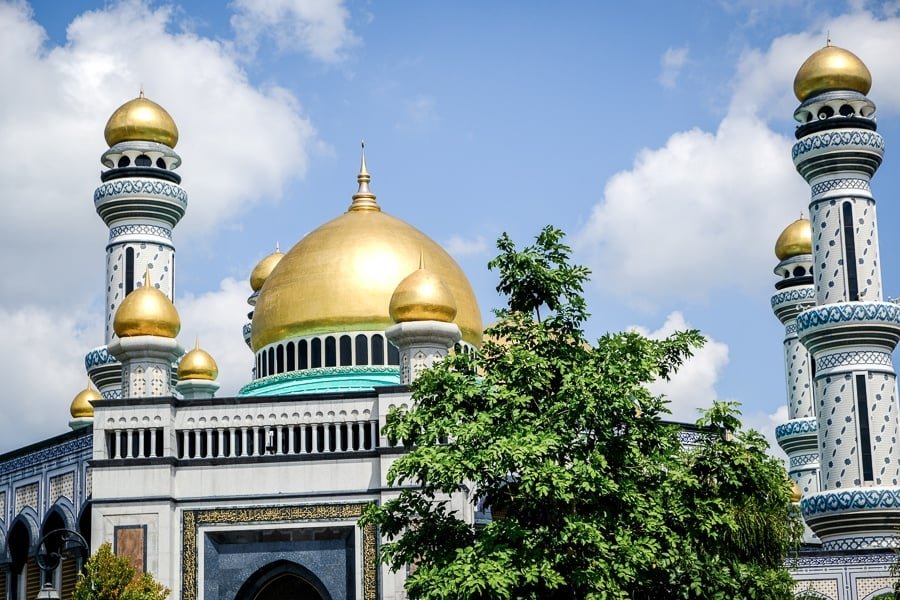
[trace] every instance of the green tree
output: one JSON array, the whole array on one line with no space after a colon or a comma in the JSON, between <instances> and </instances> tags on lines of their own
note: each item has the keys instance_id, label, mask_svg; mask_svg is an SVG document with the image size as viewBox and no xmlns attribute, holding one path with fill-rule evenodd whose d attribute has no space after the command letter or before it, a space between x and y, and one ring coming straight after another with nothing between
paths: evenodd
<instances>
[{"instance_id":1,"label":"green tree","mask_svg":"<svg viewBox=\"0 0 900 600\"><path fill-rule=\"evenodd\" d=\"M127 557L114 555L109 543L104 543L87 562L83 572L77 580L73 600L167 600L170 591L159 583L148 572L137 576Z\"/></svg>"},{"instance_id":2,"label":"green tree","mask_svg":"<svg viewBox=\"0 0 900 600\"><path fill-rule=\"evenodd\" d=\"M499 256L488 264L499 273L498 290L508 298L508 307L494 312L499 320L486 330L486 340L479 352L453 354L419 377L413 386L414 408L389 414L384 434L409 450L391 466L387 480L400 489L397 497L369 510L363 520L377 524L385 538L380 558L394 570L413 564L406 586L412 598L790 598L793 584L782 564L788 549L799 542L802 527L789 502L789 489L781 463L766 454L767 443L757 432L741 431L735 404L716 404L699 422L706 433L695 447L685 449L678 437L678 427L664 422L666 401L648 392L647 383L671 376L704 340L697 331L681 332L659 341L631 332L605 335L590 345L582 329L588 315L582 293L588 270L570 263L562 232L548 226L534 244L519 251L505 233L498 241ZM448 495L460 492L492 509L495 518L483 528L464 523L451 509Z\"/></svg>"}]
</instances>

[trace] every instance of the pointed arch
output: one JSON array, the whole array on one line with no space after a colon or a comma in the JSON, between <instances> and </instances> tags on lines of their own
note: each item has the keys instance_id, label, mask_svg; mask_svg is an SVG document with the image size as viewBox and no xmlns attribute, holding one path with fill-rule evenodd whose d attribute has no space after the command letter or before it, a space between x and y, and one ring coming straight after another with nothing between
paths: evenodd
<instances>
[{"instance_id":1,"label":"pointed arch","mask_svg":"<svg viewBox=\"0 0 900 600\"><path fill-rule=\"evenodd\" d=\"M291 579L295 581L307 591L310 599L317 597L323 600L333 600L322 582L312 571L296 563L286 560L278 560L262 567L250 576L237 593L235 600L255 600L265 596L266 589L278 582Z\"/></svg>"}]
</instances>

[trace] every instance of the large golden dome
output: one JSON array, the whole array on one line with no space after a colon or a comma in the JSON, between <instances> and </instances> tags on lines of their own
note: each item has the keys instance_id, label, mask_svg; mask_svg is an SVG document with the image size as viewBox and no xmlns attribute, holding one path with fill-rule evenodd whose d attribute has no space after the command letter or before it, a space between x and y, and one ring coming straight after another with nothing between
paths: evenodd
<instances>
[{"instance_id":1,"label":"large golden dome","mask_svg":"<svg viewBox=\"0 0 900 600\"><path fill-rule=\"evenodd\" d=\"M142 91L138 98L128 101L117 109L108 120L104 132L105 140L110 147L120 142L127 141L144 141L157 142L173 148L177 145L178 137L178 129L173 119L165 109L156 103L144 97Z\"/></svg>"},{"instance_id":2,"label":"large golden dome","mask_svg":"<svg viewBox=\"0 0 900 600\"><path fill-rule=\"evenodd\" d=\"M255 352L271 343L294 337L328 332L385 330L393 324L389 311L391 297L400 282L419 266L420 257L445 284L456 301L457 313L454 322L459 326L464 340L474 345L481 344L482 324L477 301L465 274L449 254L425 234L401 220L383 213L368 188L369 178L363 159L359 180L360 188L347 212L311 232L284 255L261 289L253 316L251 346Z\"/></svg>"},{"instance_id":3,"label":"large golden dome","mask_svg":"<svg viewBox=\"0 0 900 600\"><path fill-rule=\"evenodd\" d=\"M401 281L392 295L389 305L389 313L392 320L397 323L413 321L429 321L452 322L457 313L457 307L452 293L438 276L420 264L419 268Z\"/></svg>"},{"instance_id":4,"label":"large golden dome","mask_svg":"<svg viewBox=\"0 0 900 600\"><path fill-rule=\"evenodd\" d=\"M251 288L254 292L260 290L268 277L283 257L284 255L276 245L275 251L261 260L253 269L250 276L250 282Z\"/></svg>"},{"instance_id":5,"label":"large golden dome","mask_svg":"<svg viewBox=\"0 0 900 600\"><path fill-rule=\"evenodd\" d=\"M102 396L88 383L85 389L79 392L74 398L70 406L70 413L72 417L76 419L83 418L92 418L94 414L93 401L102 399Z\"/></svg>"},{"instance_id":6,"label":"large golden dome","mask_svg":"<svg viewBox=\"0 0 900 600\"><path fill-rule=\"evenodd\" d=\"M775 251L776 257L780 260L784 260L791 257L808 254L812 254L812 239L811 224L808 219L801 217L786 227L777 239L775 246Z\"/></svg>"},{"instance_id":7,"label":"large golden dome","mask_svg":"<svg viewBox=\"0 0 900 600\"><path fill-rule=\"evenodd\" d=\"M117 337L129 337L146 335L170 338L175 338L180 330L180 318L174 305L165 294L150 283L149 269L145 274L143 286L133 291L126 296L115 313L113 326Z\"/></svg>"},{"instance_id":8,"label":"large golden dome","mask_svg":"<svg viewBox=\"0 0 900 600\"><path fill-rule=\"evenodd\" d=\"M853 52L834 46L829 45L815 52L805 61L796 74L794 82L794 91L796 96L801 102L815 94L832 90L845 90L856 91L864 95L869 92L872 82L871 74L865 64Z\"/></svg>"}]
</instances>

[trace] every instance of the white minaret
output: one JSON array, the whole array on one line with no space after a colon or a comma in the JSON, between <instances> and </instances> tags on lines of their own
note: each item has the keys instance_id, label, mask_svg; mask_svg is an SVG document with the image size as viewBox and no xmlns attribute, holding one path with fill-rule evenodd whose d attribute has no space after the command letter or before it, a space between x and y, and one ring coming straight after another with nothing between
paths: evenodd
<instances>
[{"instance_id":1,"label":"white minaret","mask_svg":"<svg viewBox=\"0 0 900 600\"><path fill-rule=\"evenodd\" d=\"M773 271L780 279L775 285L776 291L771 298L772 309L785 328L783 344L788 415L788 420L775 428L776 440L788 456L788 473L802 497L819 492L819 452L813 378L814 362L798 338L796 320L799 313L815 304L815 287L813 283L811 229L810 221L802 217L789 225L781 234L776 243L775 252L779 262ZM807 528L806 543L818 542Z\"/></svg>"},{"instance_id":2,"label":"white minaret","mask_svg":"<svg viewBox=\"0 0 900 600\"><path fill-rule=\"evenodd\" d=\"M385 331L388 341L398 348L400 365L400 383L407 385L413 383L420 373L447 355L448 351L461 339L460 329L453 321L458 309L452 294L439 276L425 268L420 256L420 267L397 285L390 301L390 315L395 324Z\"/></svg>"},{"instance_id":3,"label":"white minaret","mask_svg":"<svg viewBox=\"0 0 900 600\"><path fill-rule=\"evenodd\" d=\"M875 204L869 182L882 161L885 140L876 132L875 105L867 96L872 81L867 67L851 52L829 45L809 57L797 74L793 88L801 103L794 115L799 123L792 154L796 168L811 186L810 212L816 305L797 316L798 337L815 359L815 391L821 490L804 498L801 503L804 518L828 551L900 547L900 427L892 353L900 337L900 306L883 301Z\"/></svg>"},{"instance_id":4,"label":"white minaret","mask_svg":"<svg viewBox=\"0 0 900 600\"><path fill-rule=\"evenodd\" d=\"M121 367L108 352L107 346L117 338L113 325L113 319L124 298L138 287L145 272L149 269L153 278L152 285L174 300L175 248L172 239L173 229L184 215L187 204L187 194L180 186L181 177L173 171L182 163L174 148L178 140L177 127L169 114L160 106L144 97L142 91L140 96L124 104L113 113L105 127L105 138L110 147L102 156L101 163L109 169L101 174L101 184L94 192L94 202L97 212L109 228L109 241L106 248L106 294L105 345L90 351L84 359L89 376L105 398L117 397L121 386Z\"/></svg>"}]
</instances>

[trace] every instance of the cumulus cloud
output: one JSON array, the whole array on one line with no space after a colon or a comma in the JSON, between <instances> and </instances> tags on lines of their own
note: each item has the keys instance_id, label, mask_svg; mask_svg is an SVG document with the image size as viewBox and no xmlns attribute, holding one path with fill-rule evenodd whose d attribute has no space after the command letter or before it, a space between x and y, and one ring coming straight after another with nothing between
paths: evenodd
<instances>
[{"instance_id":1,"label":"cumulus cloud","mask_svg":"<svg viewBox=\"0 0 900 600\"><path fill-rule=\"evenodd\" d=\"M261 40L265 38L271 39L280 51L304 51L324 63L337 63L344 59L348 49L359 42L348 26L349 13L341 0L235 0L231 5L235 12L230 21L235 32L238 45L251 53L255 52Z\"/></svg>"},{"instance_id":2,"label":"cumulus cloud","mask_svg":"<svg viewBox=\"0 0 900 600\"><path fill-rule=\"evenodd\" d=\"M470 239L455 235L448 240L443 245L447 252L458 258L461 257L475 256L485 254L488 250L488 245L483 235Z\"/></svg>"},{"instance_id":3,"label":"cumulus cloud","mask_svg":"<svg viewBox=\"0 0 900 600\"><path fill-rule=\"evenodd\" d=\"M669 408L672 412L671 418L678 421L693 423L699 418L699 408L709 408L715 400L721 399L716 391L715 386L723 370L727 366L729 349L726 344L708 337L704 346L698 350L694 354L669 381L661 380L650 385L651 393L665 395L669 403ZM683 331L692 328L682 314L676 311L669 314L663 324L653 331L641 326L632 326L631 329L653 339L662 339L678 331Z\"/></svg>"},{"instance_id":4,"label":"cumulus cloud","mask_svg":"<svg viewBox=\"0 0 900 600\"><path fill-rule=\"evenodd\" d=\"M665 302L703 301L724 288L737 288L759 293L769 284L773 261L772 244L783 227L794 219L808 202L808 187L795 172L790 160L791 131L777 132L769 126L769 119L790 117L797 103L792 94L792 81L801 60L823 45L827 28L834 34L834 43L852 39L853 50L868 64L875 82L871 94L883 112L900 110L900 74L891 60L900 50L900 18L879 18L867 12L855 12L829 20L807 32L779 37L765 50L747 50L740 59L728 111L714 132L694 129L673 134L662 147L639 151L631 168L611 176L585 227L575 237L577 250L586 255L597 281L617 281L611 292L632 305L652 310Z\"/></svg>"},{"instance_id":5,"label":"cumulus cloud","mask_svg":"<svg viewBox=\"0 0 900 600\"><path fill-rule=\"evenodd\" d=\"M308 150L315 141L313 128L295 100L284 88L255 88L223 44L187 32L173 33L173 12L167 7L152 9L142 1L130 0L107 9L84 13L70 24L65 46L47 47L45 34L23 3L0 3L0 75L5 83L0 89L0 147L0 194L4 199L5 218L0 223L0 270L17 273L17 288L4 287L0 293L0 303L30 301L59 305L61 288L68 290L63 302L85 302L96 289L96 266L102 263L105 226L92 210L92 194L99 181L99 157L106 147L101 132L108 116L143 85L148 96L165 106L179 125L181 137L177 150L187 158L181 171L189 192L189 212L177 232L199 237L258 201L277 197L288 178L303 174L308 164Z\"/></svg>"},{"instance_id":6,"label":"cumulus cloud","mask_svg":"<svg viewBox=\"0 0 900 600\"><path fill-rule=\"evenodd\" d=\"M251 380L251 371L253 367L253 355L243 340L242 329L250 308L246 301L252 292L247 281L227 278L220 282L218 289L200 294L190 294L177 298L176 303L183 325L179 338L188 351L198 339L202 348L211 354L218 364L220 374L218 382L221 386L216 396L235 396L241 386Z\"/></svg>"},{"instance_id":7,"label":"cumulus cloud","mask_svg":"<svg viewBox=\"0 0 900 600\"><path fill-rule=\"evenodd\" d=\"M434 97L428 95L420 94L405 102L404 107L404 112L397 124L397 129L414 132L423 132L428 130L439 122L439 118Z\"/></svg>"},{"instance_id":8,"label":"cumulus cloud","mask_svg":"<svg viewBox=\"0 0 900 600\"><path fill-rule=\"evenodd\" d=\"M659 83L664 87L670 89L675 87L677 82L678 77L688 60L689 50L685 45L685 47L669 48L664 52L661 58L661 72L658 79Z\"/></svg>"}]
</instances>

